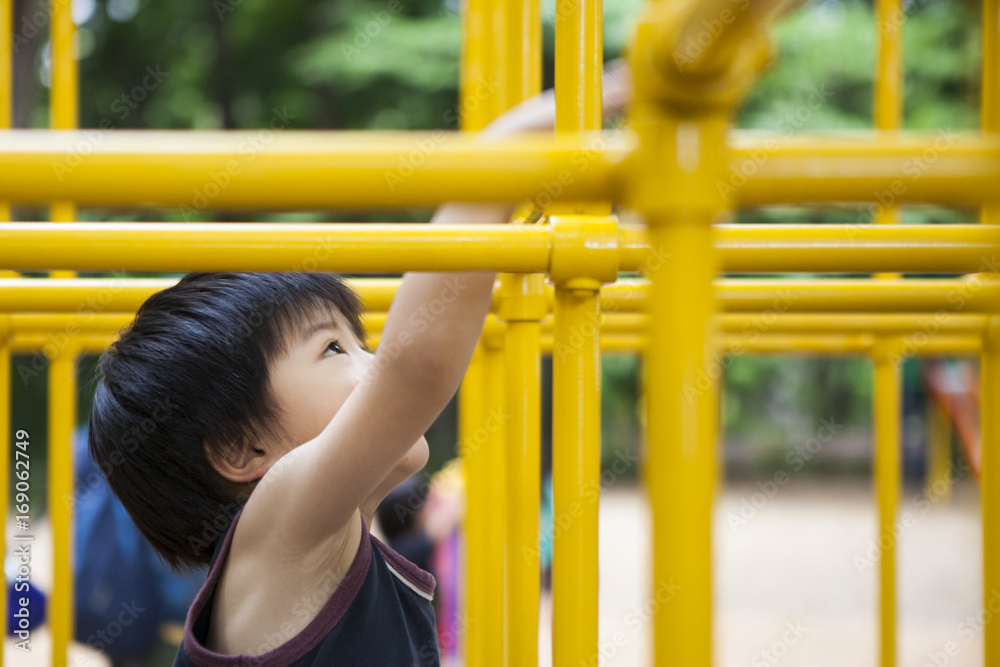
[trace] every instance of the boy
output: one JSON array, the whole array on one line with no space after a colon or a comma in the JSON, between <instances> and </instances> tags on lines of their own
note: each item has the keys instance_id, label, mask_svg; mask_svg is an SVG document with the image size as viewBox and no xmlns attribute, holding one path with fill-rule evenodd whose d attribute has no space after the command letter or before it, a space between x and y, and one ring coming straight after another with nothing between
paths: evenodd
<instances>
[{"instance_id":1,"label":"boy","mask_svg":"<svg viewBox=\"0 0 1000 667\"><path fill-rule=\"evenodd\" d=\"M380 348L374 355L367 349L359 300L335 275L319 273L194 273L149 298L102 358L89 429L90 452L141 532L174 569L210 565L209 576L190 609L175 665L436 665L439 661L432 606L434 579L369 534L372 517L382 497L426 464L428 452L423 434L454 394L464 374L490 308L493 272L456 274L406 273L388 313ZM551 125L555 106L548 92L504 114L480 134L494 138ZM430 224L499 223L510 219L514 204L452 204L439 207ZM606 81L605 109L619 108L627 98L627 77Z\"/></svg>"}]
</instances>

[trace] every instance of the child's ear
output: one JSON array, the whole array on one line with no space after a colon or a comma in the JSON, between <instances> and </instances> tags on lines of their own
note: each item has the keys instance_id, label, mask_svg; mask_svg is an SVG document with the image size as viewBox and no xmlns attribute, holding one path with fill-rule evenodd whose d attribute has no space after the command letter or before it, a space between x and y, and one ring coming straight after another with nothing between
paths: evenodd
<instances>
[{"instance_id":1,"label":"child's ear","mask_svg":"<svg viewBox=\"0 0 1000 667\"><path fill-rule=\"evenodd\" d=\"M253 482L260 479L267 471L271 462L267 452L263 449L251 446L246 439L241 438L239 442L225 449L223 453L218 453L205 443L205 449L208 459L217 472L230 482L239 483Z\"/></svg>"}]
</instances>

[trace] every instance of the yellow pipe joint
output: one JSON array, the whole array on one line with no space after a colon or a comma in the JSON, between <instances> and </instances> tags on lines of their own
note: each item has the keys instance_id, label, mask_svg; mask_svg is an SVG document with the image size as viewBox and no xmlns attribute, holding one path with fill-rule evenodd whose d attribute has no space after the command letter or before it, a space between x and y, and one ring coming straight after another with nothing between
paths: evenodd
<instances>
[{"instance_id":1,"label":"yellow pipe joint","mask_svg":"<svg viewBox=\"0 0 1000 667\"><path fill-rule=\"evenodd\" d=\"M545 288L544 275L540 273L522 274L503 273L500 278L500 282L495 298L496 315L503 321L540 321L548 315L549 298Z\"/></svg>"},{"instance_id":2,"label":"yellow pipe joint","mask_svg":"<svg viewBox=\"0 0 1000 667\"><path fill-rule=\"evenodd\" d=\"M618 231L616 218L609 216L567 216L550 216L550 224L552 231L552 245L549 274L554 283L572 289L597 290L602 284L615 282L619 268Z\"/></svg>"}]
</instances>

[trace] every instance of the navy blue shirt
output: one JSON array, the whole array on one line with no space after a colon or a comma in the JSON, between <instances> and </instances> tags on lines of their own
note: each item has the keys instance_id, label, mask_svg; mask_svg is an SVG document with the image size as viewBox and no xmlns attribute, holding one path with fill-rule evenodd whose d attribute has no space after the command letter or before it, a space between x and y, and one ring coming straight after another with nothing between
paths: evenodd
<instances>
[{"instance_id":1,"label":"navy blue shirt","mask_svg":"<svg viewBox=\"0 0 1000 667\"><path fill-rule=\"evenodd\" d=\"M242 508L217 544L207 579L188 612L183 641L173 667L228 667L258 665L342 665L354 667L437 667L440 661L432 599L436 582L431 574L419 568L370 534L363 517L361 542L354 559L343 579L317 615L301 632L281 643L283 636L261 642L270 651L256 656L218 654L205 647L215 591Z\"/></svg>"}]
</instances>

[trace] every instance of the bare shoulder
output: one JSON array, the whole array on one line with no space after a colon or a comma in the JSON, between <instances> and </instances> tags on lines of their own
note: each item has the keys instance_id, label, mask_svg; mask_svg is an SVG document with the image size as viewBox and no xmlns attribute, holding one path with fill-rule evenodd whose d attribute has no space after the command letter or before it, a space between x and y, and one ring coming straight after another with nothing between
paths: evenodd
<instances>
[{"instance_id":1,"label":"bare shoulder","mask_svg":"<svg viewBox=\"0 0 1000 667\"><path fill-rule=\"evenodd\" d=\"M240 654L257 655L273 650L299 633L313 621L335 592L356 557L362 536L361 516L358 512L343 528L307 550L281 542L281 530L268 532L267 526L280 522L280 505L268 492L259 496L254 491L236 525L214 598L207 647L211 650L230 655Z\"/></svg>"},{"instance_id":2,"label":"bare shoulder","mask_svg":"<svg viewBox=\"0 0 1000 667\"><path fill-rule=\"evenodd\" d=\"M302 524L306 519L295 512L300 495L310 493L302 481L308 468L314 465L315 452L312 443L305 443L282 456L258 482L245 505L233 537L233 547L239 545L244 553L257 554L278 562L290 558L296 560L307 558L312 554L330 555L332 548L343 543L348 535L360 529L360 517L356 508L347 515L347 519L338 523L321 533L305 529Z\"/></svg>"}]
</instances>

